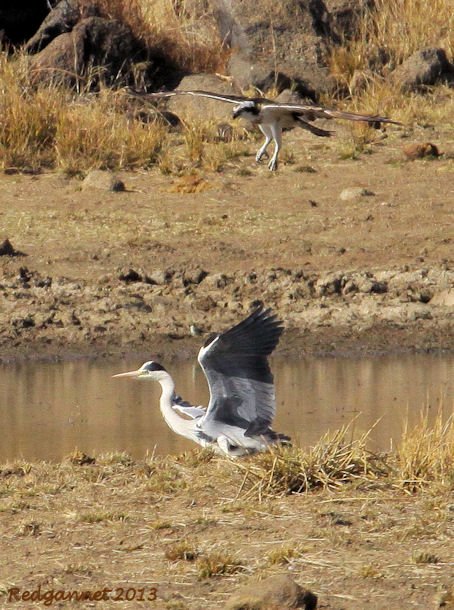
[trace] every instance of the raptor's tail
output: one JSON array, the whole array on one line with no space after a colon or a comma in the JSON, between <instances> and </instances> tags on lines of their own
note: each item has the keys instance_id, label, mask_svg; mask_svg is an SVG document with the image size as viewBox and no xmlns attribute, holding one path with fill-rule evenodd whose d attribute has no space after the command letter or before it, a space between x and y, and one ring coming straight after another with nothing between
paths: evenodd
<instances>
[{"instance_id":1,"label":"raptor's tail","mask_svg":"<svg viewBox=\"0 0 454 610\"><path fill-rule=\"evenodd\" d=\"M298 116L297 119L300 127L309 131L315 135L322 137L328 137L332 136L334 132L332 131L322 129L306 121L301 117Z\"/></svg>"}]
</instances>

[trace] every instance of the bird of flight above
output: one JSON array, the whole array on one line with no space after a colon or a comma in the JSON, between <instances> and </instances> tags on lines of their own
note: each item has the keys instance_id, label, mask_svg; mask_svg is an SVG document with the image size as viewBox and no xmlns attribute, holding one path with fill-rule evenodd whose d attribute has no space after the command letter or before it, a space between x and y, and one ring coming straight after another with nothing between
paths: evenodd
<instances>
[{"instance_id":1,"label":"bird of flight above","mask_svg":"<svg viewBox=\"0 0 454 610\"><path fill-rule=\"evenodd\" d=\"M129 90L132 95L149 100L155 100L182 95L199 96L233 104L233 118L243 118L253 125L257 125L265 137L265 141L256 153L256 161L260 162L265 154L270 143L274 141L274 150L267 167L272 171L278 169L278 157L282 142L282 131L300 127L319 137L329 137L334 133L318 127L310 122L319 119L342 119L354 121L362 121L375 125L383 123L401 125L401 123L388 118L377 115L361 114L328 109L320 106L276 102L262 97L250 98L233 95L225 95L199 90L179 90L150 93L144 93L133 90Z\"/></svg>"},{"instance_id":2,"label":"bird of flight above","mask_svg":"<svg viewBox=\"0 0 454 610\"><path fill-rule=\"evenodd\" d=\"M260 307L238 324L221 333L210 336L199 352L198 359L207 379L210 392L208 408L193 406L181 399L175 392L175 385L171 376L159 363L152 361L144 363L138 370L119 374L113 376L156 381L161 385L160 409L166 422L173 431L205 447L211 447L218 453L235 457L266 450L272 444L288 444L290 440L287 436L274 432L271 427L276 408L273 378L267 358L275 348L283 331L283 324L270 310Z\"/></svg>"}]
</instances>

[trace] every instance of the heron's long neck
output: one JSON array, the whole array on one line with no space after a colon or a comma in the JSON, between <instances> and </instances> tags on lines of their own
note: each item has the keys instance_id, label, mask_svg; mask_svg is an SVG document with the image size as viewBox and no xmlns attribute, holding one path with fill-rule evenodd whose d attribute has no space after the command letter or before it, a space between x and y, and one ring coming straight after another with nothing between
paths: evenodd
<instances>
[{"instance_id":1,"label":"heron's long neck","mask_svg":"<svg viewBox=\"0 0 454 610\"><path fill-rule=\"evenodd\" d=\"M175 389L175 384L171 376L166 372L159 381L162 391L160 399L160 410L166 422L172 430L179 434L185 435L187 421L178 415L176 411L172 407L172 400Z\"/></svg>"}]
</instances>

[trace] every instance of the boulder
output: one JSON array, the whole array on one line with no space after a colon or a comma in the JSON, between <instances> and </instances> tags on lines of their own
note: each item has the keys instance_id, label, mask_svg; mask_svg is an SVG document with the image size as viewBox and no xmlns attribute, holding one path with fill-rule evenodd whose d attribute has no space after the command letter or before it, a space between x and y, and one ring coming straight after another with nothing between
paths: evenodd
<instances>
[{"instance_id":1,"label":"boulder","mask_svg":"<svg viewBox=\"0 0 454 610\"><path fill-rule=\"evenodd\" d=\"M261 581L255 581L244 586L236 593L232 597L225 606L225 610L261 610L276 609L283 610L301 608L308 610L315 610L317 605L317 596L303 588L292 580L289 576L283 575L276 575Z\"/></svg>"},{"instance_id":2,"label":"boulder","mask_svg":"<svg viewBox=\"0 0 454 610\"><path fill-rule=\"evenodd\" d=\"M349 39L357 36L359 21L363 14L368 10L374 9L375 0L325 0L326 7L330 15L333 26L343 39Z\"/></svg>"},{"instance_id":3,"label":"boulder","mask_svg":"<svg viewBox=\"0 0 454 610\"><path fill-rule=\"evenodd\" d=\"M413 54L392 72L391 76L394 82L405 92L423 90L425 87L434 85L438 82L443 81L447 81L454 82L454 66L448 61L446 53L442 48L428 48L419 51Z\"/></svg>"},{"instance_id":4,"label":"boulder","mask_svg":"<svg viewBox=\"0 0 454 610\"><path fill-rule=\"evenodd\" d=\"M97 170L91 170L84 179L81 186L82 190L91 190L89 189L116 192L121 192L126 190L124 184L116 175L109 171Z\"/></svg>"},{"instance_id":5,"label":"boulder","mask_svg":"<svg viewBox=\"0 0 454 610\"><path fill-rule=\"evenodd\" d=\"M66 0L58 3L56 7L48 14L36 32L28 41L25 47L25 51L29 54L33 54L37 53L43 49L59 35L70 32L77 24L81 19L93 16L100 16L96 5L80 5L79 0Z\"/></svg>"},{"instance_id":6,"label":"boulder","mask_svg":"<svg viewBox=\"0 0 454 610\"><path fill-rule=\"evenodd\" d=\"M169 98L167 106L168 110L175 114L183 120L196 121L204 120L225 121L232 118L232 105L207 98L188 96L190 95L182 95ZM235 94L231 83L209 74L198 74L184 77L178 86L176 90L205 90L221 94Z\"/></svg>"},{"instance_id":7,"label":"boulder","mask_svg":"<svg viewBox=\"0 0 454 610\"><path fill-rule=\"evenodd\" d=\"M96 87L101 79L109 85L130 83L132 78L132 67L135 61L139 61L143 59L145 51L141 44L136 40L127 26L115 20L98 17L89 17L81 20L68 32L63 33L54 38L40 51L31 58L30 67L34 82L65 83L70 86L75 86L81 83L92 88ZM44 43L42 39L32 46L33 50Z\"/></svg>"},{"instance_id":8,"label":"boulder","mask_svg":"<svg viewBox=\"0 0 454 610\"><path fill-rule=\"evenodd\" d=\"M330 47L341 40L334 28L330 15L323 0L315 0L303 3L299 0L283 0L258 10L257 3L246 3L239 0L222 3L222 9L218 11L218 22L222 41L226 41L233 51L229 64L229 72L241 88L252 86L262 90L275 86L281 90L293 84L295 89L304 96L315 99L320 92L331 90L334 84L328 73L327 62Z\"/></svg>"}]
</instances>

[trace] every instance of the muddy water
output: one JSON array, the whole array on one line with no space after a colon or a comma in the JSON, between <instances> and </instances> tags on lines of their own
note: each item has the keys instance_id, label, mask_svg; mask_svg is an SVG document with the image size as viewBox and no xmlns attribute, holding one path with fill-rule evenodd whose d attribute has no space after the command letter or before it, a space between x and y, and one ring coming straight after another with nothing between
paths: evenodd
<instances>
[{"instance_id":1,"label":"muddy water","mask_svg":"<svg viewBox=\"0 0 454 610\"><path fill-rule=\"evenodd\" d=\"M59 460L76 448L91 454L109 451L126 451L138 459L153 450L161 454L181 452L193 445L169 431L158 409L159 386L153 383L110 378L112 374L138 367L142 363L135 359L116 363L77 361L58 363L22 363L0 367L0 462L18 458ZM297 442L306 446L313 444L328 430L334 430L352 421L356 432L366 431L380 419L371 434L373 448L386 449L399 440L405 418L415 423L422 409L427 408L430 417L434 417L441 405L446 415L453 411L454 403L454 354L438 356L428 355L392 356L359 360L341 359L273 360L272 365L275 376L278 410L274 428L291 435ZM177 391L185 398L195 404L207 404L208 393L203 372L191 362L176 364L169 368L177 383Z\"/></svg>"}]
</instances>

